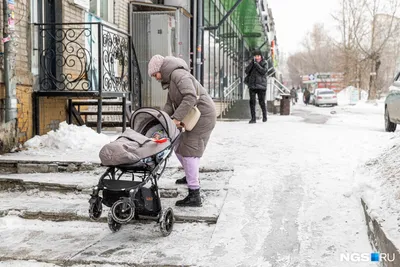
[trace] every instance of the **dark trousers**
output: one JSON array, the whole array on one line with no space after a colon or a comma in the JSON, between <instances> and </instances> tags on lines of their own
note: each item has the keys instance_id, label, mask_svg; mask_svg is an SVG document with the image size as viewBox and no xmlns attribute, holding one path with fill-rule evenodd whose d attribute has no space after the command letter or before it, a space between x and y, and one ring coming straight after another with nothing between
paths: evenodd
<instances>
[{"instance_id":1,"label":"dark trousers","mask_svg":"<svg viewBox=\"0 0 400 267\"><path fill-rule=\"evenodd\" d=\"M307 106L308 105L310 100L310 96L305 96L304 98L304 102Z\"/></svg>"},{"instance_id":2,"label":"dark trousers","mask_svg":"<svg viewBox=\"0 0 400 267\"><path fill-rule=\"evenodd\" d=\"M250 94L250 104L251 120L256 120L256 114L255 110L256 102L256 94L258 97L259 104L262 110L263 118L267 118L266 106L265 101L266 94L266 90L251 89L249 90Z\"/></svg>"}]
</instances>

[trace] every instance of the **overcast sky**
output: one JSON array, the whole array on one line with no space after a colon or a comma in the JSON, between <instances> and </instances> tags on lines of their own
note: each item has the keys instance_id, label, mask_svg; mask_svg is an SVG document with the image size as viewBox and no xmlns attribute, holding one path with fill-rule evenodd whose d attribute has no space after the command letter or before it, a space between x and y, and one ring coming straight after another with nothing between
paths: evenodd
<instances>
[{"instance_id":1,"label":"overcast sky","mask_svg":"<svg viewBox=\"0 0 400 267\"><path fill-rule=\"evenodd\" d=\"M276 31L279 48L281 52L293 53L301 49L301 44L306 34L311 31L314 24L318 22L324 23L326 29L333 35L335 31L335 23L330 14L335 12L339 5L339 0L267 0L269 8L272 8L272 11L276 27Z\"/></svg>"}]
</instances>

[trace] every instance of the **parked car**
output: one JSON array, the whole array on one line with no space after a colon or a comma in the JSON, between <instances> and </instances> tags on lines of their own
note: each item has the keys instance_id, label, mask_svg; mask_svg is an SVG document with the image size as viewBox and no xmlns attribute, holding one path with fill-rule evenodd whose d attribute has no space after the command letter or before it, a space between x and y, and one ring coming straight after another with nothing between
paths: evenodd
<instances>
[{"instance_id":1,"label":"parked car","mask_svg":"<svg viewBox=\"0 0 400 267\"><path fill-rule=\"evenodd\" d=\"M314 94L313 100L313 104L318 107L318 106L323 105L330 105L335 106L338 104L337 99L336 93L332 90L327 88L317 88L319 89L315 89Z\"/></svg>"},{"instance_id":2,"label":"parked car","mask_svg":"<svg viewBox=\"0 0 400 267\"><path fill-rule=\"evenodd\" d=\"M315 105L315 101L314 92L311 92L310 95L310 99L309 104Z\"/></svg>"},{"instance_id":3,"label":"parked car","mask_svg":"<svg viewBox=\"0 0 400 267\"><path fill-rule=\"evenodd\" d=\"M392 84L389 88L389 92L385 100L385 114L384 112L385 120L385 131L390 132L394 132L396 129L397 124L400 124L400 72L399 72L394 80Z\"/></svg>"}]
</instances>

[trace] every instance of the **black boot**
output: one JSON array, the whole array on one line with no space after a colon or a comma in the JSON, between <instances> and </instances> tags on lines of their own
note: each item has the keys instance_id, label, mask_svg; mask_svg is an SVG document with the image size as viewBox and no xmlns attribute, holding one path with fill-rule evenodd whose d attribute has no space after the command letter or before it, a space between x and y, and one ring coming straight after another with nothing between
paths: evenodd
<instances>
[{"instance_id":1,"label":"black boot","mask_svg":"<svg viewBox=\"0 0 400 267\"><path fill-rule=\"evenodd\" d=\"M265 122L267 122L267 116L264 116L262 121Z\"/></svg>"},{"instance_id":2,"label":"black boot","mask_svg":"<svg viewBox=\"0 0 400 267\"><path fill-rule=\"evenodd\" d=\"M184 178L177 179L175 183L178 184L187 184L186 176L182 177Z\"/></svg>"},{"instance_id":3,"label":"black boot","mask_svg":"<svg viewBox=\"0 0 400 267\"><path fill-rule=\"evenodd\" d=\"M198 189L193 189L195 190L189 189L189 194L184 199L177 201L175 205L178 206L198 207L201 207L202 205L200 195L200 190Z\"/></svg>"},{"instance_id":4,"label":"black boot","mask_svg":"<svg viewBox=\"0 0 400 267\"><path fill-rule=\"evenodd\" d=\"M256 94L254 90L250 90L250 108L251 120L249 121L250 125L252 123L256 123L256 112L255 108L256 98Z\"/></svg>"}]
</instances>

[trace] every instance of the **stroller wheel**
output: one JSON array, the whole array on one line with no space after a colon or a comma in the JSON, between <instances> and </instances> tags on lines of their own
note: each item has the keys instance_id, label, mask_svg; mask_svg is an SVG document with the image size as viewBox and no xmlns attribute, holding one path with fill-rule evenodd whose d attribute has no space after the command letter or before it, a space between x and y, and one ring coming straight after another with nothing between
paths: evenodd
<instances>
[{"instance_id":1,"label":"stroller wheel","mask_svg":"<svg viewBox=\"0 0 400 267\"><path fill-rule=\"evenodd\" d=\"M175 219L174 218L174 214L172 208L167 208L167 209L162 211L160 219L160 228L161 232L164 237L168 236L172 232Z\"/></svg>"},{"instance_id":2,"label":"stroller wheel","mask_svg":"<svg viewBox=\"0 0 400 267\"><path fill-rule=\"evenodd\" d=\"M89 215L90 219L95 220L95 221L99 219L102 213L102 198L100 197L92 197L89 201L90 205L89 210Z\"/></svg>"},{"instance_id":3,"label":"stroller wheel","mask_svg":"<svg viewBox=\"0 0 400 267\"><path fill-rule=\"evenodd\" d=\"M111 208L112 219L121 224L123 224L127 223L133 219L135 214L135 205L131 202L127 200L118 200L113 204Z\"/></svg>"},{"instance_id":4,"label":"stroller wheel","mask_svg":"<svg viewBox=\"0 0 400 267\"><path fill-rule=\"evenodd\" d=\"M116 232L120 230L121 226L121 224L115 221L113 218L111 211L109 211L108 216L108 225L110 229L112 232Z\"/></svg>"}]
</instances>

